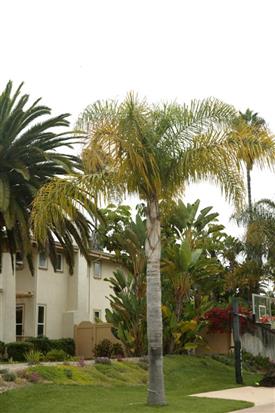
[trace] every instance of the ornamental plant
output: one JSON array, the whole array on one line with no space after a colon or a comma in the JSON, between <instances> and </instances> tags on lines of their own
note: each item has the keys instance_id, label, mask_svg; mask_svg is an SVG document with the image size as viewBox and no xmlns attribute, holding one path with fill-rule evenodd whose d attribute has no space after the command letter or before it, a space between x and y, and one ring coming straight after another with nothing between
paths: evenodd
<instances>
[{"instance_id":1,"label":"ornamental plant","mask_svg":"<svg viewBox=\"0 0 275 413\"><path fill-rule=\"evenodd\" d=\"M204 317L208 322L208 331L211 333L223 333L230 332L232 327L232 306L230 305L225 308L218 307L214 307L210 310L205 313ZM239 307L239 313L245 316L245 317L239 317L240 321L240 329L242 333L246 329L247 323L246 317L250 316L250 310L244 307Z\"/></svg>"}]
</instances>

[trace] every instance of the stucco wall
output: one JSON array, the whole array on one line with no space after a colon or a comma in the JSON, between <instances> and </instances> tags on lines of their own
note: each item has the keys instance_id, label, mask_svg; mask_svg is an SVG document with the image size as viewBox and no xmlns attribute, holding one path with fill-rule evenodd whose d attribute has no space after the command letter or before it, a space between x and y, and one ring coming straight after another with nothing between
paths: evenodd
<instances>
[{"instance_id":1,"label":"stucco wall","mask_svg":"<svg viewBox=\"0 0 275 413\"><path fill-rule=\"evenodd\" d=\"M102 275L101 279L94 278L94 264L90 268L90 295L91 299L90 304L90 320L94 322L94 310L100 310L101 314L101 320L106 322L105 315L105 309L110 307L109 301L107 297L109 296L112 291L110 288L110 286L104 279L112 276L114 271L120 267L118 265L110 261L105 261L101 260L102 266Z\"/></svg>"},{"instance_id":2,"label":"stucco wall","mask_svg":"<svg viewBox=\"0 0 275 413\"><path fill-rule=\"evenodd\" d=\"M2 292L0 292L0 308L1 306L0 315L0 324L2 324L0 331L0 340L6 342L15 341L15 305L16 307L15 282L16 278L12 270L10 254L4 253L2 255L2 274L1 276Z\"/></svg>"},{"instance_id":3,"label":"stucco wall","mask_svg":"<svg viewBox=\"0 0 275 413\"><path fill-rule=\"evenodd\" d=\"M263 326L259 325L251 325L249 331L245 333L241 336L242 349L246 351L251 353L256 356L260 354L261 355L267 357L271 360L275 362L275 332L270 331L269 329Z\"/></svg>"}]
</instances>

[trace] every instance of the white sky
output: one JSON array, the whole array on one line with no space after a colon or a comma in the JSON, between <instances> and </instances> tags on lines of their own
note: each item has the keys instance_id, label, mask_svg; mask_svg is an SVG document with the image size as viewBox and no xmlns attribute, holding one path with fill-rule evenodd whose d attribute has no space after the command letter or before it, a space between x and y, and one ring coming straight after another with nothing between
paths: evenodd
<instances>
[{"instance_id":1,"label":"white sky","mask_svg":"<svg viewBox=\"0 0 275 413\"><path fill-rule=\"evenodd\" d=\"M43 97L43 103L51 107L55 114L67 112L72 114L72 123L87 105L101 98L121 98L132 89L152 102L175 100L187 103L190 99L214 96L234 105L238 110L245 111L247 107L259 113L268 123L271 129L275 131L275 66L274 51L275 29L275 0L269 0L66 0L48 0L44 2L32 0L2 0L0 7L1 18L0 31L1 44L0 51L0 88L2 89L10 78L16 85L23 80L25 84L24 91L30 94L32 98ZM206 184L190 186L186 193L186 199L191 202L198 198L202 199L202 206L213 205L221 215L221 221L226 224L233 210L221 197L218 189ZM265 197L275 198L274 175L268 172L255 171L252 176L253 199ZM227 228L231 232L236 233L236 229L231 223Z\"/></svg>"}]
</instances>

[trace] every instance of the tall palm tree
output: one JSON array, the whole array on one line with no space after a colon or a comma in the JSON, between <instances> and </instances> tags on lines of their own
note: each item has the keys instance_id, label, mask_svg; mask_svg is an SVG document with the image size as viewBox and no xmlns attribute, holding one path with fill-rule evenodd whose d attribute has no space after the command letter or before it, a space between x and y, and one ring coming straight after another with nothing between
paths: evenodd
<instances>
[{"instance_id":1,"label":"tall palm tree","mask_svg":"<svg viewBox=\"0 0 275 413\"><path fill-rule=\"evenodd\" d=\"M245 163L246 171L248 209L250 212L250 216L252 219L252 205L251 182L251 172L255 164L261 167L267 166L270 167L273 165L275 154L275 142L273 137L267 127L265 120L258 115L258 113L253 112L248 108L244 113L240 112L238 117L234 120L233 135L234 139L240 140L244 140L248 137L257 140L261 143L262 150L254 155L249 152L241 150L239 154L240 159Z\"/></svg>"},{"instance_id":2,"label":"tall palm tree","mask_svg":"<svg viewBox=\"0 0 275 413\"><path fill-rule=\"evenodd\" d=\"M28 105L29 95L21 95L22 83L13 94L11 81L9 81L0 97L0 252L4 249L9 251L12 256L18 251L27 258L30 269L33 274L32 245L33 239L29 224L31 205L34 197L39 188L55 176L63 176L80 170L81 165L80 159L73 155L61 153L60 149L67 147L71 148L76 139L75 135L67 132L57 133L55 129L68 127L69 123L67 119L68 114L64 114L54 117L49 117L51 110L47 107L39 104L40 99ZM75 224L64 218L64 226L63 236L59 231L47 232L47 237L50 256L55 266L55 238L59 240L64 248L65 256L72 271L73 259L71 237L80 231L84 242L87 237L87 223L80 211ZM14 261L12 257L12 265Z\"/></svg>"},{"instance_id":3,"label":"tall palm tree","mask_svg":"<svg viewBox=\"0 0 275 413\"><path fill-rule=\"evenodd\" d=\"M242 199L243 185L239 169L237 152L241 145L233 140L229 142L227 126L236 114L233 108L215 99L207 99L200 102L194 101L189 105L167 104L149 106L146 101L141 101L130 93L122 103L111 101L95 103L87 108L79 119L78 126L85 130L90 130L83 156L87 173L82 179L71 183L72 187L77 188L81 185L94 194L100 190L106 195L137 194L146 204L146 220L147 232L146 247L147 269L147 319L149 370L148 401L150 405L165 405L165 397L163 371L162 331L160 264L161 247L160 200L168 200L180 193L189 182L204 179L210 179L220 185L226 197L240 204ZM63 188L56 182L48 193L41 189L36 202L43 203L43 215L37 208L33 218L35 234L41 239L41 228L55 218L55 206L51 202L53 196L65 209L67 200ZM260 149L258 142L252 141L248 138L242 146L246 148L251 146L251 153L257 153Z\"/></svg>"}]
</instances>

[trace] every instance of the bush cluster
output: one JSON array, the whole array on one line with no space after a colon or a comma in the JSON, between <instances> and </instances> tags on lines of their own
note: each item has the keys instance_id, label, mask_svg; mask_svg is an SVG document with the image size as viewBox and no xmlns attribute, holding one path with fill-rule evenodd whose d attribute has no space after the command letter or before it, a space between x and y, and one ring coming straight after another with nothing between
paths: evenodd
<instances>
[{"instance_id":1,"label":"bush cluster","mask_svg":"<svg viewBox=\"0 0 275 413\"><path fill-rule=\"evenodd\" d=\"M65 354L63 360L65 359L67 355L74 356L75 352L75 344L73 338L65 338L57 339L53 340L46 337L35 337L27 339L29 341L19 342L13 342L6 344L7 353L9 358L11 358L15 361L27 361L26 355L32 354L36 354L41 353L41 359L45 357L50 352L54 350L59 351L59 359L61 354Z\"/></svg>"},{"instance_id":2,"label":"bush cluster","mask_svg":"<svg viewBox=\"0 0 275 413\"><path fill-rule=\"evenodd\" d=\"M124 357L124 351L122 345L119 343L115 343L113 344L110 340L106 339L105 339L95 346L94 353L96 358L103 358L120 357Z\"/></svg>"},{"instance_id":3,"label":"bush cluster","mask_svg":"<svg viewBox=\"0 0 275 413\"><path fill-rule=\"evenodd\" d=\"M54 349L62 350L67 354L71 356L75 356L75 343L73 339L72 338L50 339L46 337L42 336L44 337L34 337L29 339L28 341L32 342L35 350L45 354Z\"/></svg>"}]
</instances>

